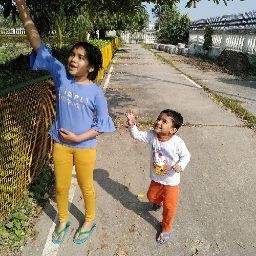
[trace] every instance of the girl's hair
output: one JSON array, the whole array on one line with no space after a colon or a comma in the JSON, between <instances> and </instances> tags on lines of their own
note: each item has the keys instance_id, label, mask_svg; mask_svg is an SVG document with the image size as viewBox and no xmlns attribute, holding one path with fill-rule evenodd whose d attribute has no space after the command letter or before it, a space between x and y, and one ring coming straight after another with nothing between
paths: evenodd
<instances>
[{"instance_id":1,"label":"girl's hair","mask_svg":"<svg viewBox=\"0 0 256 256\"><path fill-rule=\"evenodd\" d=\"M89 64L93 66L94 68L94 70L88 74L87 78L92 81L96 79L97 76L99 71L102 67L102 54L99 48L95 46L90 43L86 42L76 42L78 43L74 44L71 50L71 51L75 48L79 47L83 47L85 50L87 59L88 59Z\"/></svg>"},{"instance_id":2,"label":"girl's hair","mask_svg":"<svg viewBox=\"0 0 256 256\"><path fill-rule=\"evenodd\" d=\"M161 112L160 114L164 113L168 116L172 118L173 126L178 130L183 124L183 119L182 115L178 112L170 109L166 109L162 111Z\"/></svg>"}]
</instances>

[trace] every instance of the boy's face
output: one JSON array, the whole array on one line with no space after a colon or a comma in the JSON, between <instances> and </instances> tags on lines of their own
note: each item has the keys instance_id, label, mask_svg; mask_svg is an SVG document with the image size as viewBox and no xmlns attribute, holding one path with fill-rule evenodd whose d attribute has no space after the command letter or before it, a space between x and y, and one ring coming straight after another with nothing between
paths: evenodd
<instances>
[{"instance_id":1,"label":"boy's face","mask_svg":"<svg viewBox=\"0 0 256 256\"><path fill-rule=\"evenodd\" d=\"M73 48L68 58L68 70L71 76L72 75L76 81L79 81L88 80L87 77L89 73L93 71L93 68L89 63L87 58L85 49L82 47L76 47L78 48Z\"/></svg>"},{"instance_id":2,"label":"boy's face","mask_svg":"<svg viewBox=\"0 0 256 256\"><path fill-rule=\"evenodd\" d=\"M170 135L174 134L177 130L176 128L173 128L173 123L172 118L167 115L168 114L162 113L158 116L158 117L154 124L154 130L158 135L162 135L167 136L165 135Z\"/></svg>"}]
</instances>

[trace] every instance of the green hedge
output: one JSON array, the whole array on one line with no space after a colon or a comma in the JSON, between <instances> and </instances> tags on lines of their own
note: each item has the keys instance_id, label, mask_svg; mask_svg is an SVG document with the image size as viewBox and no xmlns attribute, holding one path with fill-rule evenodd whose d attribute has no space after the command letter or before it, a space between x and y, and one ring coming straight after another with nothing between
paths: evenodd
<instances>
[{"instance_id":1,"label":"green hedge","mask_svg":"<svg viewBox=\"0 0 256 256\"><path fill-rule=\"evenodd\" d=\"M16 89L15 85L47 75L49 73L42 71L34 71L30 70L29 63L29 53L25 54L21 54L13 59L9 59L4 63L0 65L0 71L1 69L0 78L0 94L11 91ZM51 45L52 51L54 56L60 60L65 66L66 64L70 49L73 44L77 42L76 38L66 38L64 47L62 49L58 49L53 47L52 46L56 45L56 41L55 37L49 37L43 41L48 45ZM89 42L98 47L101 48L110 43L113 38L109 38L106 40L89 40ZM1 36L0 39L5 38L6 42L16 37L17 42L22 43L27 42L25 35L17 36ZM15 44L16 49L11 51L14 57L19 51L19 47L23 44ZM3 46L6 50L6 52L10 52L10 48L15 46L13 46L13 41L9 41L10 46ZM25 52L30 52L32 48L28 48L23 50Z\"/></svg>"}]
</instances>

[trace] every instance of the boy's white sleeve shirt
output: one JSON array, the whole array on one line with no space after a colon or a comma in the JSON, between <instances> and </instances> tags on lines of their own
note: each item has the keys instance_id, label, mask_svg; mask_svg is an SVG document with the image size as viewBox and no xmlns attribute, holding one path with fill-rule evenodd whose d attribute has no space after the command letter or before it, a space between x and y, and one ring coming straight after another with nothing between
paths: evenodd
<instances>
[{"instance_id":1,"label":"boy's white sleeve shirt","mask_svg":"<svg viewBox=\"0 0 256 256\"><path fill-rule=\"evenodd\" d=\"M140 141L151 145L151 163L150 178L156 182L160 183L164 185L169 185L174 186L180 184L180 173L176 173L171 167L175 164L179 164L183 171L186 167L190 160L191 156L183 140L179 136L175 135L169 140L164 142L159 141L156 135L153 131L139 131L135 124L129 127L130 135L135 139Z\"/></svg>"},{"instance_id":2,"label":"boy's white sleeve shirt","mask_svg":"<svg viewBox=\"0 0 256 256\"><path fill-rule=\"evenodd\" d=\"M180 141L179 142L177 146L178 150L179 157L179 161L176 163L179 164L181 166L182 170L183 171L186 167L190 160L191 156L183 140L179 137L178 137Z\"/></svg>"},{"instance_id":3,"label":"boy's white sleeve shirt","mask_svg":"<svg viewBox=\"0 0 256 256\"><path fill-rule=\"evenodd\" d=\"M131 137L135 139L148 144L152 140L153 136L153 131L140 131L137 127L136 125L130 125L129 127L129 131L131 135Z\"/></svg>"},{"instance_id":4,"label":"boy's white sleeve shirt","mask_svg":"<svg viewBox=\"0 0 256 256\"><path fill-rule=\"evenodd\" d=\"M183 140L177 135L173 135L173 136L170 140L163 142L158 140L156 135L152 141L151 148L152 152L151 167L150 178L156 182L166 185L174 186L180 184L180 173L176 173L171 167L176 164L180 165L183 171L186 167L191 157L189 152Z\"/></svg>"}]
</instances>

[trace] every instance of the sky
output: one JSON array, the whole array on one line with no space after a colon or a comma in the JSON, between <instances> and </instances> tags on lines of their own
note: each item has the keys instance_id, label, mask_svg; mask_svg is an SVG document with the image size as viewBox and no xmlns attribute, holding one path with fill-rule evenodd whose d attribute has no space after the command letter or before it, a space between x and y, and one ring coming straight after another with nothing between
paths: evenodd
<instances>
[{"instance_id":1,"label":"sky","mask_svg":"<svg viewBox=\"0 0 256 256\"><path fill-rule=\"evenodd\" d=\"M188 14L189 17L191 21L193 21L206 18L219 17L219 16L237 14L243 13L251 11L256 11L256 0L246 0L242 1L238 0L228 1L226 6L222 0L221 0L219 4L215 4L212 0L210 1L206 0L202 0L198 3L197 4L196 8L185 8L185 7L187 0L180 0L180 2L177 6L181 14ZM152 14L151 16L151 20L153 20ZM152 9L149 6L148 10Z\"/></svg>"}]
</instances>

